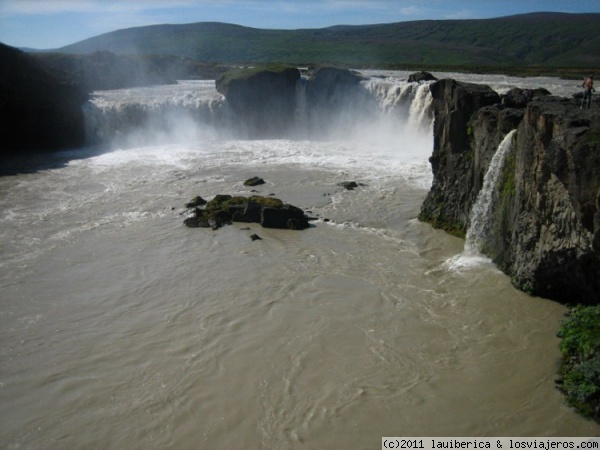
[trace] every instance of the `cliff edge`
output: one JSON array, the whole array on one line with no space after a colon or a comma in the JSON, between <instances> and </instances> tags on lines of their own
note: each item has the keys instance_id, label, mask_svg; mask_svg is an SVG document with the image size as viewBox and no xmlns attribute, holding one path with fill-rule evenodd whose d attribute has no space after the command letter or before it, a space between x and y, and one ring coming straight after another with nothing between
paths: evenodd
<instances>
[{"instance_id":1,"label":"cliff edge","mask_svg":"<svg viewBox=\"0 0 600 450\"><path fill-rule=\"evenodd\" d=\"M303 76L298 68L285 66L260 66L252 68L236 69L221 74L216 80L216 89L224 95L236 118L239 127L245 131L247 136L254 138L273 138L307 136L323 137L333 130L344 132L344 127L352 128L353 124L346 113L344 125L335 120L339 113L350 110L355 111L354 119L359 120L360 114L368 114L367 104L370 97L366 90L360 83L362 77L353 71L332 67L313 67ZM360 102L361 108L356 108L356 102Z\"/></svg>"},{"instance_id":2,"label":"cliff edge","mask_svg":"<svg viewBox=\"0 0 600 450\"><path fill-rule=\"evenodd\" d=\"M485 174L500 143L510 131L516 130L493 193L492 213L487 218L491 230L481 250L488 256L509 276L516 287L529 293L567 303L600 304L600 103L596 100L589 110L581 110L577 99L555 97L542 90L513 92L503 98L487 86L462 83L452 80L441 80L431 85L434 113L434 147L431 161L434 178L431 190L423 204L419 218L451 233L464 236L470 224L470 212L482 187ZM524 101L513 101L520 96Z\"/></svg>"},{"instance_id":3,"label":"cliff edge","mask_svg":"<svg viewBox=\"0 0 600 450\"><path fill-rule=\"evenodd\" d=\"M79 146L83 144L85 139L81 106L87 98L87 92L76 82L61 79L49 71L46 67L33 57L15 48L0 44L0 65L3 69L0 73L0 109L3 119L0 123L0 133L2 137L2 148L0 152L0 158L8 155L31 150L39 150L46 151Z\"/></svg>"}]
</instances>

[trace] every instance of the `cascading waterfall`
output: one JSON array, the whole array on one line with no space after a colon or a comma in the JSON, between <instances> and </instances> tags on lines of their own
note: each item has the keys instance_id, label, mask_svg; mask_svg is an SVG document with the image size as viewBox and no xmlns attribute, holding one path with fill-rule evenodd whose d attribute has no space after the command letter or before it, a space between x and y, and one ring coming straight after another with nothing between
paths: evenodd
<instances>
[{"instance_id":1,"label":"cascading waterfall","mask_svg":"<svg viewBox=\"0 0 600 450\"><path fill-rule=\"evenodd\" d=\"M433 100L429 88L429 84L419 84L417 88L413 101L410 103L408 127L420 131L429 131L431 136L433 122L430 117L431 115L431 107Z\"/></svg>"},{"instance_id":2,"label":"cascading waterfall","mask_svg":"<svg viewBox=\"0 0 600 450\"><path fill-rule=\"evenodd\" d=\"M494 204L497 182L502 170L506 156L512 147L512 141L516 130L512 130L505 137L500 144L490 163L488 170L484 178L484 182L473 207L470 214L470 225L467 231L464 254L474 256L480 254L484 243L489 235L490 223L489 219Z\"/></svg>"},{"instance_id":3,"label":"cascading waterfall","mask_svg":"<svg viewBox=\"0 0 600 450\"><path fill-rule=\"evenodd\" d=\"M392 111L403 112L407 115L413 99L416 97L416 92L424 86L428 93L428 84L421 84L404 82L400 83L375 79L371 79L364 83L365 88L377 99L383 111L388 112Z\"/></svg>"},{"instance_id":4,"label":"cascading waterfall","mask_svg":"<svg viewBox=\"0 0 600 450\"><path fill-rule=\"evenodd\" d=\"M243 132L239 132L240 120L235 118L224 97L216 91L214 81L181 81L174 85L156 86L149 88L137 88L114 91L97 91L84 107L87 137L90 144L109 143L119 146L131 147L166 142L185 142L208 136L212 139L235 137L243 137ZM361 138L352 134L360 127L369 129L370 135L389 140L397 140L400 135L405 142L414 142L422 138L431 139L431 96L428 85L383 79L373 79L363 82L364 90L354 97L342 97L345 106L335 111L329 111L327 117L314 116L308 109L305 97L306 79L299 79L297 89L296 126L291 137L304 139L308 137Z\"/></svg>"},{"instance_id":5,"label":"cascading waterfall","mask_svg":"<svg viewBox=\"0 0 600 450\"><path fill-rule=\"evenodd\" d=\"M92 144L110 142L120 145L133 146L159 142L175 142L188 140L220 129L231 121L231 112L226 103L223 96L216 91L213 81L185 81L172 85L94 92L91 100L84 105L83 109L86 125L86 135L88 143Z\"/></svg>"},{"instance_id":6,"label":"cascading waterfall","mask_svg":"<svg viewBox=\"0 0 600 450\"><path fill-rule=\"evenodd\" d=\"M301 78L297 80L296 87L296 106L295 115L296 123L305 123L307 115L306 94L306 90L307 80L305 77L301 77Z\"/></svg>"},{"instance_id":7,"label":"cascading waterfall","mask_svg":"<svg viewBox=\"0 0 600 450\"><path fill-rule=\"evenodd\" d=\"M417 146L429 148L433 131L432 106L433 99L429 89L430 83L404 82L393 82L385 80L370 80L365 83L366 89L373 95L378 102L381 114L388 119L384 123L385 127L396 130L396 135L402 135L404 142L417 143Z\"/></svg>"}]
</instances>

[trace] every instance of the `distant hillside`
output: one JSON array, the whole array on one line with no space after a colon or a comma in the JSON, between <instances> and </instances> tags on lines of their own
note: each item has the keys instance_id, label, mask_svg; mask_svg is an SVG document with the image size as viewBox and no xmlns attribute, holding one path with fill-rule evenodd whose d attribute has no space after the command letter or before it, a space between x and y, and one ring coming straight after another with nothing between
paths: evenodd
<instances>
[{"instance_id":1,"label":"distant hillside","mask_svg":"<svg viewBox=\"0 0 600 450\"><path fill-rule=\"evenodd\" d=\"M84 144L84 129L81 105L88 98L87 93L76 81L63 79L50 71L36 58L15 48L0 44L0 114L3 119L0 122L0 136L2 136L2 145L0 149L0 160L8 155L32 150L45 151L78 146Z\"/></svg>"},{"instance_id":2,"label":"distant hillside","mask_svg":"<svg viewBox=\"0 0 600 450\"><path fill-rule=\"evenodd\" d=\"M220 23L199 23L179 25L159 25L124 29L94 37L59 49L61 53L88 53L105 50L118 54L151 54L170 55L217 63L242 63L275 62L298 64L335 64L359 67L393 67L414 65L493 66L600 67L600 14L533 13L492 19L470 20L432 20L358 26L337 26L319 29L283 30L265 30Z\"/></svg>"},{"instance_id":3,"label":"distant hillside","mask_svg":"<svg viewBox=\"0 0 600 450\"><path fill-rule=\"evenodd\" d=\"M226 69L215 64L203 63L192 59L168 55L116 55L105 50L81 55L52 52L40 53L29 53L28 55L40 62L47 71L54 74L57 78L73 84L78 84L87 92L104 89L116 89L137 86L145 86L155 84L169 84L178 79L214 79Z\"/></svg>"}]
</instances>

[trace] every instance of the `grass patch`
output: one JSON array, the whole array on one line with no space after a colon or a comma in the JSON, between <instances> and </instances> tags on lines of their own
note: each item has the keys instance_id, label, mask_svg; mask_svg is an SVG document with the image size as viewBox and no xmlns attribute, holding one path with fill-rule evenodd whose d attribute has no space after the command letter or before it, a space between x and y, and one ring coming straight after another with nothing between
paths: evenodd
<instances>
[{"instance_id":1,"label":"grass patch","mask_svg":"<svg viewBox=\"0 0 600 450\"><path fill-rule=\"evenodd\" d=\"M560 349L563 357L559 382L560 388L565 394L569 403L585 416L600 422L600 305L596 306L576 306L569 313L566 319L562 322L557 335L562 339Z\"/></svg>"},{"instance_id":2,"label":"grass patch","mask_svg":"<svg viewBox=\"0 0 600 450\"><path fill-rule=\"evenodd\" d=\"M501 176L502 183L501 192L501 196L502 200L509 199L515 196L516 190L515 178L516 162L516 152L512 151L505 159Z\"/></svg>"},{"instance_id":3,"label":"grass patch","mask_svg":"<svg viewBox=\"0 0 600 450\"><path fill-rule=\"evenodd\" d=\"M280 74L291 69L293 70L297 68L284 64L260 64L255 66L238 68L229 70L219 75L218 79L219 83L228 84L233 80L242 79L240 80L247 79L261 72L270 72L276 74Z\"/></svg>"},{"instance_id":4,"label":"grass patch","mask_svg":"<svg viewBox=\"0 0 600 450\"><path fill-rule=\"evenodd\" d=\"M596 131L591 131L586 134L586 137L588 144L592 145L596 145L600 144L600 132Z\"/></svg>"}]
</instances>

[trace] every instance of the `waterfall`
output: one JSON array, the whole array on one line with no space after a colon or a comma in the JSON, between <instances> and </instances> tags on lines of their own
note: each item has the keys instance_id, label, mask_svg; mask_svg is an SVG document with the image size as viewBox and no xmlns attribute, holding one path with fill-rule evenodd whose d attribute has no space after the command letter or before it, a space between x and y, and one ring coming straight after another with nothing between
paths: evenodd
<instances>
[{"instance_id":1,"label":"waterfall","mask_svg":"<svg viewBox=\"0 0 600 450\"><path fill-rule=\"evenodd\" d=\"M307 111L306 92L307 80L305 77L301 77L296 84L296 108L295 112L296 124L302 124L306 123L307 117Z\"/></svg>"},{"instance_id":2,"label":"waterfall","mask_svg":"<svg viewBox=\"0 0 600 450\"><path fill-rule=\"evenodd\" d=\"M430 83L422 83L398 81L393 82L386 80L370 80L365 83L366 89L373 95L378 102L381 112L389 116L393 116L397 124L394 126L402 125L402 135L419 136L425 135L429 139L433 132L432 108L431 108L433 100L429 88Z\"/></svg>"},{"instance_id":3,"label":"waterfall","mask_svg":"<svg viewBox=\"0 0 600 450\"><path fill-rule=\"evenodd\" d=\"M135 146L163 142L181 142L193 140L202 135L213 134L221 125L230 122L230 111L223 96L216 91L213 81L185 81L177 84L94 92L90 100L82 107L85 119L86 137L88 144L93 144L111 142L116 145Z\"/></svg>"},{"instance_id":4,"label":"waterfall","mask_svg":"<svg viewBox=\"0 0 600 450\"><path fill-rule=\"evenodd\" d=\"M243 122L234 115L225 98L216 91L214 81L184 81L171 85L94 92L91 99L83 106L88 144L110 143L114 146L128 147L166 142L190 142L204 137L215 138L245 137ZM377 141L379 148L401 145L403 153L422 156L431 154L432 117L430 108L432 100L428 85L390 79L371 79L362 82L362 88L351 92L327 93L333 106L327 107L320 105L309 107L306 96L306 79L302 78L297 82L296 93L295 126L285 131L293 138L369 140Z\"/></svg>"},{"instance_id":5,"label":"waterfall","mask_svg":"<svg viewBox=\"0 0 600 450\"><path fill-rule=\"evenodd\" d=\"M484 178L484 182L476 201L472 208L470 215L470 225L467 232L464 253L468 255L476 255L481 253L482 247L489 235L490 222L489 218L491 215L494 202L497 183L499 177L502 171L505 159L512 146L512 138L517 130L511 130L505 137L500 144L491 161L487 172Z\"/></svg>"},{"instance_id":6,"label":"waterfall","mask_svg":"<svg viewBox=\"0 0 600 450\"><path fill-rule=\"evenodd\" d=\"M410 105L408 125L411 128L422 131L428 131L433 132L432 125L433 127L433 122L431 119L431 107L433 100L429 88L429 84L419 84L413 100Z\"/></svg>"}]
</instances>

